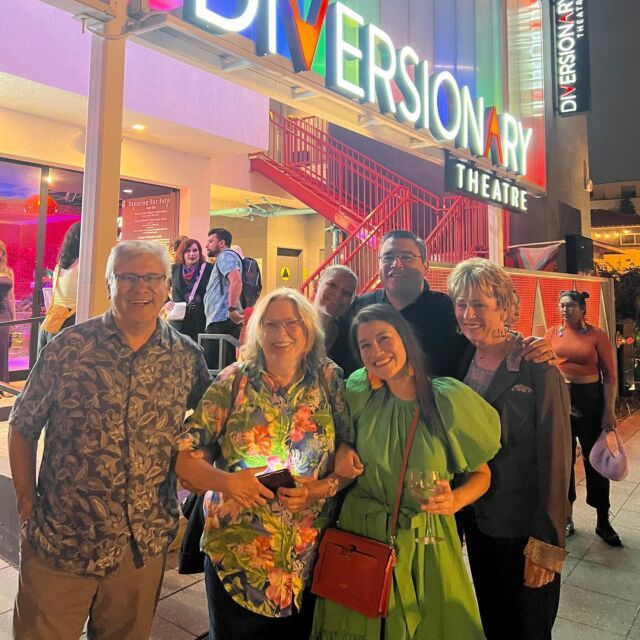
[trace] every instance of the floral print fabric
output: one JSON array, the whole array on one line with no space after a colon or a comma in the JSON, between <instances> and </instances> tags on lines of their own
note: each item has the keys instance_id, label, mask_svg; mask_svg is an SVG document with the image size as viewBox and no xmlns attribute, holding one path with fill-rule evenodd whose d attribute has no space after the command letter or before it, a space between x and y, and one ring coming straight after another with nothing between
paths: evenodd
<instances>
[{"instance_id":1,"label":"floral print fabric","mask_svg":"<svg viewBox=\"0 0 640 640\"><path fill-rule=\"evenodd\" d=\"M27 538L43 557L62 570L89 576L104 576L116 570L131 539L138 563L163 552L176 535L178 516L175 475L171 467L177 439L185 431L184 416L186 409L194 407L212 380L199 347L159 320L155 332L141 349L134 353L123 340L110 313L64 330L43 349L25 387L15 403L9 420L11 427L29 440L37 441L46 424L45 447L39 475L35 510L27 525Z\"/></svg>"},{"instance_id":2,"label":"floral print fabric","mask_svg":"<svg viewBox=\"0 0 640 640\"><path fill-rule=\"evenodd\" d=\"M218 442L222 451L215 466L230 472L267 465L271 469L288 467L294 475L321 479L331 471L336 440L352 442L350 419L344 401L344 387L339 368L327 359L319 372L306 371L302 379L287 391L258 365L240 371L241 378L235 403L230 412L233 381L239 366L235 364L223 370L205 394L190 421L190 430L179 445L179 449L188 450ZM271 617L291 616L293 604L300 609L303 590L309 581L320 531L329 521L323 500L298 513L290 513L277 499L256 510L241 509L236 502L216 492L209 492L205 499L206 517L201 549L209 556L225 589L238 604L256 613ZM318 375L323 375L326 384L320 384Z\"/></svg>"}]
</instances>

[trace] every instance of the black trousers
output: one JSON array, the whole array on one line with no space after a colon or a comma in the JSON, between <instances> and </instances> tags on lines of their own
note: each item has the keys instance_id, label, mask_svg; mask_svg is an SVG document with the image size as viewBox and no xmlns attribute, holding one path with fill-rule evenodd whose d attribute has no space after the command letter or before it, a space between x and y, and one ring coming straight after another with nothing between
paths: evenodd
<instances>
[{"instance_id":1,"label":"black trousers","mask_svg":"<svg viewBox=\"0 0 640 640\"><path fill-rule=\"evenodd\" d=\"M610 485L609 480L594 470L589 461L589 454L602 430L601 424L604 406L603 386L600 382L587 384L569 384L571 403L571 425L573 442L572 453L572 463L568 497L571 503L576 501L575 481L576 439L580 441L585 470L587 493L586 503L603 514L609 511L609 493Z\"/></svg>"},{"instance_id":2,"label":"black trousers","mask_svg":"<svg viewBox=\"0 0 640 640\"><path fill-rule=\"evenodd\" d=\"M239 338L242 326L235 323L228 319L221 322L216 322L208 324L205 331L208 334L226 334L235 338ZM219 341L210 340L204 343L204 353L206 362L209 369L218 369L219 351ZM230 343L222 343L225 351L222 364L222 369L236 361L236 350Z\"/></svg>"},{"instance_id":3,"label":"black trousers","mask_svg":"<svg viewBox=\"0 0 640 640\"><path fill-rule=\"evenodd\" d=\"M558 610L560 593L560 575L556 575L552 582L538 589L524 586L524 550L528 538L493 538L480 531L475 523L475 515L465 513L464 528L470 566L484 630L487 640L551 640L553 627Z\"/></svg>"},{"instance_id":4,"label":"black trousers","mask_svg":"<svg viewBox=\"0 0 640 640\"><path fill-rule=\"evenodd\" d=\"M205 559L205 583L207 594L210 625L209 640L307 640L310 636L315 606L315 598L309 591L305 592L301 611L294 610L293 615L283 618L273 618L260 615L246 609L234 601L224 588L208 556Z\"/></svg>"}]
</instances>

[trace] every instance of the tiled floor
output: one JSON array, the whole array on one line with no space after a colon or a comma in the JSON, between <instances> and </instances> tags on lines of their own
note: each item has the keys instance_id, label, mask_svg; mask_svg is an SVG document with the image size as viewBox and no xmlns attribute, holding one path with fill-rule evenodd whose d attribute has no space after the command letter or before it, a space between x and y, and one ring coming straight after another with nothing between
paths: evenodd
<instances>
[{"instance_id":1,"label":"tiled floor","mask_svg":"<svg viewBox=\"0 0 640 640\"><path fill-rule=\"evenodd\" d=\"M640 412L627 419L620 427L630 464L630 473L626 480L612 484L611 497L613 518L612 523L623 539L624 547L616 549L607 546L594 534L595 512L584 503L585 488L582 472L578 470L578 500L575 507L574 516L577 532L568 542L569 556L565 564L559 614L554 630L554 640L640 640ZM208 620L202 576L182 576L176 571L176 555L171 553L151 638L155 640L193 640L207 632ZM17 586L17 570L0 559L0 640L10 638L11 610ZM0 441L6 437L2 432L6 425L0 425Z\"/></svg>"}]
</instances>

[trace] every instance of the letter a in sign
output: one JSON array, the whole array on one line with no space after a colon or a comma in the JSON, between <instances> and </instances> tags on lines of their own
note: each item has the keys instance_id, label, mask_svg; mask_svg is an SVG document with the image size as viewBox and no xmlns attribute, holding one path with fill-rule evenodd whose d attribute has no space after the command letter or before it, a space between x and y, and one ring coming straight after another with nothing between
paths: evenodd
<instances>
[{"instance_id":1,"label":"letter a in sign","mask_svg":"<svg viewBox=\"0 0 640 640\"><path fill-rule=\"evenodd\" d=\"M326 16L329 0L313 0L308 12L307 21L302 20L297 0L279 0L279 8L283 18L286 36L291 54L294 70L298 72L310 70L313 62L318 43L321 30Z\"/></svg>"}]
</instances>

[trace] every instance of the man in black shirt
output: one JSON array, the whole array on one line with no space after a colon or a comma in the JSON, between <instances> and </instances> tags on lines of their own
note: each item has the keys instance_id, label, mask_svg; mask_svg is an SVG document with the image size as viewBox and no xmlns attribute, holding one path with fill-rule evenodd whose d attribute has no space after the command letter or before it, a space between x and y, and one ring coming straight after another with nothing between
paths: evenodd
<instances>
[{"instance_id":1,"label":"man in black shirt","mask_svg":"<svg viewBox=\"0 0 640 640\"><path fill-rule=\"evenodd\" d=\"M348 314L348 326L360 309L375 303L388 303L395 307L412 326L420 342L427 359L430 375L458 377L465 351L469 343L465 337L459 333L453 304L448 295L431 290L425 278L429 266L424 242L411 232L398 230L383 235L379 257L379 275L383 288L357 297ZM529 338L525 342L524 359L540 362L550 361L555 357L548 340ZM345 377L360 366L354 358L344 365Z\"/></svg>"}]
</instances>

